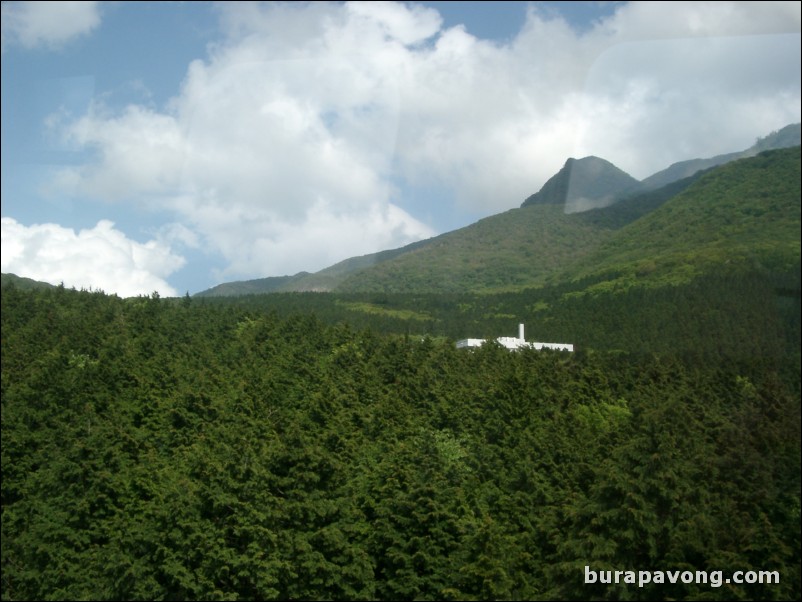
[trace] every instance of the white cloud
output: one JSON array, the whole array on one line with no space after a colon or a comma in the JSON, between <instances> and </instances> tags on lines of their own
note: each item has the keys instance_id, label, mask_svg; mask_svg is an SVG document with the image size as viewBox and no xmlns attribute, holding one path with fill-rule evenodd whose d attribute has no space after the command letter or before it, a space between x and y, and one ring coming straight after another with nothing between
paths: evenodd
<instances>
[{"instance_id":1,"label":"white cloud","mask_svg":"<svg viewBox=\"0 0 802 602\"><path fill-rule=\"evenodd\" d=\"M176 292L165 279L184 264L184 259L176 255L163 243L153 240L143 244L129 239L109 221L102 220L93 228L76 231L53 224L38 224L27 227L10 218L2 217L2 272L15 274L54 284L64 283L68 287L99 289L125 297L156 292L164 296L176 296Z\"/></svg>"},{"instance_id":2,"label":"white cloud","mask_svg":"<svg viewBox=\"0 0 802 602\"><path fill-rule=\"evenodd\" d=\"M785 1L749 1L745 2L735 1L726 2L710 1L703 2L691 1L673 2L629 2L621 6L614 16L599 27L605 36L617 41L625 41L667 38L735 36L790 33L799 31L802 18L802 7L799 2Z\"/></svg>"},{"instance_id":3,"label":"white cloud","mask_svg":"<svg viewBox=\"0 0 802 602\"><path fill-rule=\"evenodd\" d=\"M58 47L75 38L88 33L98 26L101 20L99 2L58 0L60 1L15 1L2 3L2 49L11 44L18 44L26 48L46 47L51 48Z\"/></svg>"},{"instance_id":4,"label":"white cloud","mask_svg":"<svg viewBox=\"0 0 802 602\"><path fill-rule=\"evenodd\" d=\"M178 94L163 112L134 105L112 115L99 105L64 131L72 144L97 150L96 161L63 171L59 183L80 195L134 202L175 213L210 248L223 254L229 266L222 276L248 278L322 268L348 256L398 246L434 232L412 216L429 212L404 194L404 185L449 187L461 207L488 214L515 207L560 168L568 156L599 155L641 179L675 161L743 149L758 136L800 119L799 2L632 3L620 6L613 15L582 33L533 6L520 33L505 45L476 38L460 27L445 29L436 11L412 4L358 3L349 4L223 4L221 18L227 37L211 49L208 59L192 62Z\"/></svg>"},{"instance_id":5,"label":"white cloud","mask_svg":"<svg viewBox=\"0 0 802 602\"><path fill-rule=\"evenodd\" d=\"M431 231L417 224L406 212L391 204L375 205L357 213L344 212L324 201L312 206L302 220L285 221L257 220L251 224L245 219L235 221L228 236L217 236L222 252L230 261L229 267L218 275L226 281L249 274L262 274L272 266L279 266L283 275L323 268L333 264L336 260L361 255L369 251L398 247L412 240L417 240L431 235Z\"/></svg>"}]
</instances>

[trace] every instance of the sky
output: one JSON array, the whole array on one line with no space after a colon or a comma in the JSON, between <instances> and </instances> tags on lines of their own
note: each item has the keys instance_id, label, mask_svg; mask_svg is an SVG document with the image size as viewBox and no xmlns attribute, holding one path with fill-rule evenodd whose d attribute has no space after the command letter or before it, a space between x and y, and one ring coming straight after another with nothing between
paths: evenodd
<instances>
[{"instance_id":1,"label":"sky","mask_svg":"<svg viewBox=\"0 0 802 602\"><path fill-rule=\"evenodd\" d=\"M223 282L318 271L346 258L399 247L517 207L561 168L568 157L600 156L640 180L678 161L747 149L760 137L800 120L800 2L464 2L380 3L133 2L2 2L2 272L121 296L193 294Z\"/></svg>"}]
</instances>

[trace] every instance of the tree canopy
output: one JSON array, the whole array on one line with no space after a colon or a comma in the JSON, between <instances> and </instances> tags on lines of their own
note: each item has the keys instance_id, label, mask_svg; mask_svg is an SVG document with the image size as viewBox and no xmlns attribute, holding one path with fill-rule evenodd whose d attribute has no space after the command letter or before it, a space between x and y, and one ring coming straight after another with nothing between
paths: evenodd
<instances>
[{"instance_id":1,"label":"tree canopy","mask_svg":"<svg viewBox=\"0 0 802 602\"><path fill-rule=\"evenodd\" d=\"M455 349L452 341L381 327L383 320L416 320L342 308L342 314L375 318L370 328L316 314L255 305L143 297L125 300L95 292L54 289L25 291L9 286L2 295L2 597L10 599L800 599L800 390L798 357L719 353L695 355L637 345L616 352L596 344L576 353L524 350L513 353L492 344L472 351ZM773 570L782 576L779 584L609 586L583 583L585 565L598 570Z\"/></svg>"}]
</instances>

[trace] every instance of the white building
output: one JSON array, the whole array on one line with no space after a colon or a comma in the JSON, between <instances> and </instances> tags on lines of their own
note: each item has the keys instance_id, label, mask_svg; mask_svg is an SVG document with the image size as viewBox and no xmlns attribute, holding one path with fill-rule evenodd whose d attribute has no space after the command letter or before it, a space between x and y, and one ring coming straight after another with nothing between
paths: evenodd
<instances>
[{"instance_id":1,"label":"white building","mask_svg":"<svg viewBox=\"0 0 802 602\"><path fill-rule=\"evenodd\" d=\"M558 343L526 342L524 334L524 324L519 324L519 333L518 337L499 337L495 340L500 344L510 350L515 350L523 348L530 348L538 350L547 349L562 350L572 352L574 351L573 344ZM455 347L460 348L478 347L485 343L487 339L469 339L458 340Z\"/></svg>"}]
</instances>

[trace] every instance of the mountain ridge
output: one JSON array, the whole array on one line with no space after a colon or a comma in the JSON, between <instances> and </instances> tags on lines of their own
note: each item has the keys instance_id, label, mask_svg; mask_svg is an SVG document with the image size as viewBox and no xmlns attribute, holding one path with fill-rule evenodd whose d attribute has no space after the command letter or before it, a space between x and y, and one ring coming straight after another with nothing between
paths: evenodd
<instances>
[{"instance_id":1,"label":"mountain ridge","mask_svg":"<svg viewBox=\"0 0 802 602\"><path fill-rule=\"evenodd\" d=\"M508 260L511 256L515 241L494 230L517 226L518 217L531 225L545 219L544 226L559 218L543 207L559 207L554 197L531 202L538 192L526 199L521 207L484 218L470 225L401 247L349 258L312 274L303 272L296 275L227 283L199 292L195 296L231 296L272 292L339 291L398 289L398 278L405 270L402 264L409 263L409 269L426 271L425 261L412 261L417 253L419 258L428 253L441 256L432 259L443 260L442 254L461 236L468 236L462 256L455 252L448 259L456 271L464 273L479 270L473 280L481 279L483 274L490 275L503 259L499 257L498 243L505 241ZM676 163L646 178L647 186L630 187L635 180L606 160L594 156L590 161L570 159L565 163L575 170L577 165L594 168L615 176L611 180L621 185L609 187L605 193L594 195L606 205L568 214L582 217L568 219L595 224L599 231L594 231L591 237L594 243L605 237L605 230L615 229L651 211L689 186L706 171L740 158L753 156L762 150L798 144L800 140L800 124L792 124L759 139L749 149L705 159L697 159ZM477 286L482 290L536 285L546 280L542 273L533 278L488 276L492 284L462 281L452 273L424 276L422 272L415 280L443 281L433 290L462 290L462 286ZM572 236L563 223L561 231L552 233L541 241L543 245L553 244L555 238ZM388 273L371 286L367 272L379 270L381 265ZM523 267L522 275L538 270L526 266L525 256L513 259L513 266ZM580 243L584 248L588 231L586 223L575 229ZM531 233L523 233L524 239L531 255L536 244ZM484 253L491 255L483 266L477 265L476 256ZM522 209L534 210L545 215L515 213ZM624 191L615 196L610 190L617 188ZM559 184L567 191L568 185L563 178ZM656 187L654 183L667 180L666 184ZM560 250L561 254L571 255L571 251ZM588 250L577 249L578 255Z\"/></svg>"},{"instance_id":2,"label":"mountain ridge","mask_svg":"<svg viewBox=\"0 0 802 602\"><path fill-rule=\"evenodd\" d=\"M563 279L597 278L607 273L601 288L626 287L647 277L656 282L678 284L719 266L742 266L749 270L787 272L800 262L800 217L802 146L767 151L704 171L699 177L692 177L692 184L644 216L621 227L614 239L602 242L597 249L561 274Z\"/></svg>"},{"instance_id":3,"label":"mountain ridge","mask_svg":"<svg viewBox=\"0 0 802 602\"><path fill-rule=\"evenodd\" d=\"M754 156L763 151L799 145L802 141L802 124L791 124L757 140L751 147L742 151L724 154L705 159L693 159L674 163L667 168L655 173L641 181L643 189L649 190L657 188L681 178L689 177L699 171L727 163L731 161Z\"/></svg>"}]
</instances>

